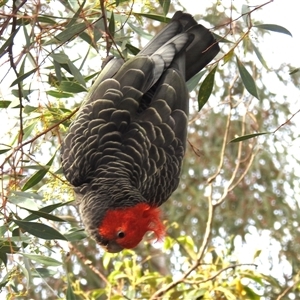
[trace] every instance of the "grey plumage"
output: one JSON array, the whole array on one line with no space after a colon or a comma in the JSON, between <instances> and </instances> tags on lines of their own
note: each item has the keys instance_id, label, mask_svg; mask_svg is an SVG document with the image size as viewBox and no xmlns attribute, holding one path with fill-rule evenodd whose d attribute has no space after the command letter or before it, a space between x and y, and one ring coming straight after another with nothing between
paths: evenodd
<instances>
[{"instance_id":1,"label":"grey plumage","mask_svg":"<svg viewBox=\"0 0 300 300\"><path fill-rule=\"evenodd\" d=\"M108 63L95 82L87 96L62 145L62 163L65 176L74 187L81 214L86 229L101 245L107 243L99 233L98 228L107 211L111 209L130 207L142 201L156 207L166 201L178 185L181 167L186 145L188 106L189 97L185 82L197 73L212 60L219 51L218 45L209 31L199 24L188 14L177 12L170 23L135 57L124 63L122 59L113 59Z\"/></svg>"}]
</instances>

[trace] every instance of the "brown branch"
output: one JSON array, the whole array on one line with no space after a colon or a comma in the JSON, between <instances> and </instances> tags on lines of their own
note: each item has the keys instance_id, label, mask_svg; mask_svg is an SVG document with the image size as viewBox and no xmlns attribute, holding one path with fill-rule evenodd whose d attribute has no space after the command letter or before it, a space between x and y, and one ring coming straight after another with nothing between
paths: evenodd
<instances>
[{"instance_id":1,"label":"brown branch","mask_svg":"<svg viewBox=\"0 0 300 300\"><path fill-rule=\"evenodd\" d=\"M91 261L85 257L83 253L79 251L76 247L69 242L68 244L70 251L71 252L72 252L87 266L101 279L105 282L106 285L111 286L110 282L107 279L98 269L93 266Z\"/></svg>"},{"instance_id":2,"label":"brown branch","mask_svg":"<svg viewBox=\"0 0 300 300\"><path fill-rule=\"evenodd\" d=\"M282 297L285 297L299 282L295 282L290 286L288 287L279 295L278 296L276 299L276 300L280 300L284 298Z\"/></svg>"},{"instance_id":3,"label":"brown branch","mask_svg":"<svg viewBox=\"0 0 300 300\"><path fill-rule=\"evenodd\" d=\"M131 300L130 299L114 288L104 275L95 267L93 265L91 261L85 257L86 256L73 245L69 242L68 243L68 247L69 245L70 252L72 252L95 274L105 283L110 290L114 292L114 295L118 295L123 297L125 299Z\"/></svg>"}]
</instances>

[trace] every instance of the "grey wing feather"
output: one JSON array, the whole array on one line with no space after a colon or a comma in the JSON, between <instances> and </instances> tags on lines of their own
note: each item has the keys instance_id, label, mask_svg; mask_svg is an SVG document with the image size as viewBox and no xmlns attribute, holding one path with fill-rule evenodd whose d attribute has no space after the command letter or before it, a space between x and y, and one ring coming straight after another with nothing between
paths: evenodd
<instances>
[{"instance_id":1,"label":"grey wing feather","mask_svg":"<svg viewBox=\"0 0 300 300\"><path fill-rule=\"evenodd\" d=\"M70 127L69 131L62 145L62 163L65 176L76 189L81 197L86 189L101 189L102 183L111 180L119 185L124 181L127 185L123 187L127 197L116 196L106 198L114 205L129 205L130 201L131 186L140 193L144 200L158 206L164 202L177 187L186 144L188 113L188 102L189 98L185 82L199 71L212 60L219 51L218 45L210 32L202 26L197 24L191 15L177 11L167 26L145 46L137 56L124 63L123 59L113 59L109 61L93 85L75 120Z\"/></svg>"}]
</instances>

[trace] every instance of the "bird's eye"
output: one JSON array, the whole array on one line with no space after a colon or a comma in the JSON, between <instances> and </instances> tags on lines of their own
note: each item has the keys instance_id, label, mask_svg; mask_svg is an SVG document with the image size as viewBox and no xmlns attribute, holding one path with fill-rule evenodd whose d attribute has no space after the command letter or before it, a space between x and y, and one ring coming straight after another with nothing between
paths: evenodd
<instances>
[{"instance_id":1,"label":"bird's eye","mask_svg":"<svg viewBox=\"0 0 300 300\"><path fill-rule=\"evenodd\" d=\"M120 238L124 238L125 237L125 233L123 231L119 231L117 234L117 237Z\"/></svg>"}]
</instances>

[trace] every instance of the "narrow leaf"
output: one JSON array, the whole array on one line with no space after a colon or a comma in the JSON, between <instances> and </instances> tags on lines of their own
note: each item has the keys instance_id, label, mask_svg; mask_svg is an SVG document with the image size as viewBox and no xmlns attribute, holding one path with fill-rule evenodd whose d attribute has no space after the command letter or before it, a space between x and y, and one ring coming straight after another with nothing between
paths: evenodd
<instances>
[{"instance_id":1,"label":"narrow leaf","mask_svg":"<svg viewBox=\"0 0 300 300\"><path fill-rule=\"evenodd\" d=\"M64 233L64 235L67 239L67 240L71 242L76 241L82 240L83 239L87 237L87 235L83 229L73 228L73 229L66 233Z\"/></svg>"},{"instance_id":2,"label":"narrow leaf","mask_svg":"<svg viewBox=\"0 0 300 300\"><path fill-rule=\"evenodd\" d=\"M242 16L244 21L249 28L250 22L250 17L251 17L249 13L250 11L250 7L247 5L243 4L242 7Z\"/></svg>"},{"instance_id":3,"label":"narrow leaf","mask_svg":"<svg viewBox=\"0 0 300 300\"><path fill-rule=\"evenodd\" d=\"M37 122L33 122L32 124L24 128L24 134L23 138L24 142L28 137L30 137L31 134L34 128L36 128L36 126Z\"/></svg>"},{"instance_id":4,"label":"narrow leaf","mask_svg":"<svg viewBox=\"0 0 300 300\"><path fill-rule=\"evenodd\" d=\"M10 148L6 149L0 149L0 155L5 153L11 150Z\"/></svg>"},{"instance_id":5,"label":"narrow leaf","mask_svg":"<svg viewBox=\"0 0 300 300\"><path fill-rule=\"evenodd\" d=\"M43 256L41 255L31 254L23 253L19 253L22 255L28 258L44 265L51 266L61 266L62 264L63 263L59 261L50 257Z\"/></svg>"},{"instance_id":6,"label":"narrow leaf","mask_svg":"<svg viewBox=\"0 0 300 300\"><path fill-rule=\"evenodd\" d=\"M9 195L8 198L9 202L22 208L37 209L37 204L35 200L34 199L19 197L20 196Z\"/></svg>"},{"instance_id":7,"label":"narrow leaf","mask_svg":"<svg viewBox=\"0 0 300 300\"><path fill-rule=\"evenodd\" d=\"M50 277L53 278L57 273L57 271L56 270L52 270L48 268L36 268L31 272L33 273L31 273L33 277L44 278Z\"/></svg>"},{"instance_id":8,"label":"narrow leaf","mask_svg":"<svg viewBox=\"0 0 300 300\"><path fill-rule=\"evenodd\" d=\"M217 64L209 73L201 85L200 88L198 95L198 111L200 111L204 105L205 105L209 98L212 92L214 83L214 78L217 67Z\"/></svg>"},{"instance_id":9,"label":"narrow leaf","mask_svg":"<svg viewBox=\"0 0 300 300\"><path fill-rule=\"evenodd\" d=\"M159 0L159 2L161 6L163 9L164 15L167 15L169 11L170 4L170 0Z\"/></svg>"},{"instance_id":10,"label":"narrow leaf","mask_svg":"<svg viewBox=\"0 0 300 300\"><path fill-rule=\"evenodd\" d=\"M68 93L59 91L55 91L51 90L50 91L46 91L47 94L53 97L58 98L68 98L73 97L75 96L71 93Z\"/></svg>"},{"instance_id":11,"label":"narrow leaf","mask_svg":"<svg viewBox=\"0 0 300 300\"><path fill-rule=\"evenodd\" d=\"M38 183L42 180L49 170L51 166L56 155L56 152L53 156L45 166L43 169L38 171L31 176L25 184L22 189L22 191L25 191L32 187Z\"/></svg>"},{"instance_id":12,"label":"narrow leaf","mask_svg":"<svg viewBox=\"0 0 300 300\"><path fill-rule=\"evenodd\" d=\"M231 60L234 54L234 49L232 49L227 53L225 54L224 59L224 64L222 65L224 65L229 61Z\"/></svg>"},{"instance_id":13,"label":"narrow leaf","mask_svg":"<svg viewBox=\"0 0 300 300\"><path fill-rule=\"evenodd\" d=\"M260 99L259 98L256 85L254 80L250 74L238 58L237 56L236 58L238 67L241 78L245 87L249 93L258 99Z\"/></svg>"},{"instance_id":14,"label":"narrow leaf","mask_svg":"<svg viewBox=\"0 0 300 300\"><path fill-rule=\"evenodd\" d=\"M229 142L230 143L240 142L246 140L256 137L261 135L270 134L270 132L260 132L262 133L257 133L245 135L234 139Z\"/></svg>"},{"instance_id":15,"label":"narrow leaf","mask_svg":"<svg viewBox=\"0 0 300 300\"><path fill-rule=\"evenodd\" d=\"M154 20L165 23L169 23L171 19L164 16L159 15L155 14L138 13L134 13L134 15L136 15L148 18Z\"/></svg>"},{"instance_id":16,"label":"narrow leaf","mask_svg":"<svg viewBox=\"0 0 300 300\"><path fill-rule=\"evenodd\" d=\"M134 25L130 22L128 22L128 24L132 29L135 33L136 33L141 37L145 38L149 40L153 38L153 36L147 32L145 31L141 28Z\"/></svg>"},{"instance_id":17,"label":"narrow leaf","mask_svg":"<svg viewBox=\"0 0 300 300\"><path fill-rule=\"evenodd\" d=\"M1 240L0 243L0 261L1 259L6 266L7 262L7 254L12 254L18 251L20 249L11 241L5 241Z\"/></svg>"},{"instance_id":18,"label":"narrow leaf","mask_svg":"<svg viewBox=\"0 0 300 300\"><path fill-rule=\"evenodd\" d=\"M206 70L203 70L201 71L192 77L192 78L188 80L186 84L187 84L188 91L190 92L196 87L200 80L203 76L205 74Z\"/></svg>"},{"instance_id":19,"label":"narrow leaf","mask_svg":"<svg viewBox=\"0 0 300 300\"><path fill-rule=\"evenodd\" d=\"M43 217L46 216L41 214L46 213L47 213L47 215L46 219L51 219L48 217L50 212L51 212L57 208L63 206L65 206L73 202L74 201L69 201L67 202L61 202L43 207L42 208L38 210L39 214L38 216L36 213L35 215L36 210L32 210L28 209L26 210L34 212L28 216L23 220L27 221L31 221L36 219L40 217L39 216ZM49 216L54 217L57 219L54 221L66 221L52 215Z\"/></svg>"},{"instance_id":20,"label":"narrow leaf","mask_svg":"<svg viewBox=\"0 0 300 300\"><path fill-rule=\"evenodd\" d=\"M81 85L74 82L66 81L62 81L59 86L62 91L65 92L76 93L85 92L87 91L86 88Z\"/></svg>"},{"instance_id":21,"label":"narrow leaf","mask_svg":"<svg viewBox=\"0 0 300 300\"><path fill-rule=\"evenodd\" d=\"M293 70L289 72L289 75L292 75L300 71L300 68L295 68L297 69L293 69Z\"/></svg>"},{"instance_id":22,"label":"narrow leaf","mask_svg":"<svg viewBox=\"0 0 300 300\"><path fill-rule=\"evenodd\" d=\"M266 61L265 61L257 47L253 44L252 44L254 51L256 55L260 61L263 66L268 70L269 70L268 65L267 67Z\"/></svg>"},{"instance_id":23,"label":"narrow leaf","mask_svg":"<svg viewBox=\"0 0 300 300\"><path fill-rule=\"evenodd\" d=\"M67 278L67 282L68 282L67 286L66 295L66 299L78 300L82 299L82 298L76 295L73 290L72 283L68 272Z\"/></svg>"},{"instance_id":24,"label":"narrow leaf","mask_svg":"<svg viewBox=\"0 0 300 300\"><path fill-rule=\"evenodd\" d=\"M223 37L217 34L212 32L212 34L216 40L217 42L222 43L233 43L233 42L227 39L226 39Z\"/></svg>"},{"instance_id":25,"label":"narrow leaf","mask_svg":"<svg viewBox=\"0 0 300 300\"><path fill-rule=\"evenodd\" d=\"M42 208L41 207L41 211L43 211L49 213L57 208L68 205L69 204L75 201L69 201L67 202L61 202L54 204L49 205Z\"/></svg>"},{"instance_id":26,"label":"narrow leaf","mask_svg":"<svg viewBox=\"0 0 300 300\"><path fill-rule=\"evenodd\" d=\"M3 44L0 49L0 58L7 52L6 48L13 43L13 40L16 35L21 27L18 27L9 37Z\"/></svg>"},{"instance_id":27,"label":"narrow leaf","mask_svg":"<svg viewBox=\"0 0 300 300\"><path fill-rule=\"evenodd\" d=\"M38 68L34 68L34 69L20 76L15 80L13 82L10 86L11 87L17 84L25 79L34 73L35 73Z\"/></svg>"},{"instance_id":28,"label":"narrow leaf","mask_svg":"<svg viewBox=\"0 0 300 300\"><path fill-rule=\"evenodd\" d=\"M5 100L1 100L0 103L0 108L6 108L10 105L11 101Z\"/></svg>"},{"instance_id":29,"label":"narrow leaf","mask_svg":"<svg viewBox=\"0 0 300 300\"><path fill-rule=\"evenodd\" d=\"M64 31L60 33L56 36L55 37L57 40L63 43L68 41L75 37L76 35L80 33L86 29L86 24L84 23L81 23L77 24L72 25L74 26L68 27Z\"/></svg>"},{"instance_id":30,"label":"narrow leaf","mask_svg":"<svg viewBox=\"0 0 300 300\"><path fill-rule=\"evenodd\" d=\"M132 45L127 43L125 46L127 50L128 49L133 55L137 55L140 51L140 49Z\"/></svg>"},{"instance_id":31,"label":"narrow leaf","mask_svg":"<svg viewBox=\"0 0 300 300\"><path fill-rule=\"evenodd\" d=\"M292 37L292 35L290 31L283 27L279 25L273 24L256 24L258 25L254 25L254 27L260 28L265 30L272 31L280 33L286 34Z\"/></svg>"},{"instance_id":32,"label":"narrow leaf","mask_svg":"<svg viewBox=\"0 0 300 300\"><path fill-rule=\"evenodd\" d=\"M30 221L31 219L27 218L33 215L34 216L36 216L36 218L40 218L38 217L44 218L48 220L50 220L60 222L64 222L66 221L62 219L53 215L47 213L40 210L33 210L24 208L27 210L27 211L32 213L33 214L29 216L24 219L26 221Z\"/></svg>"},{"instance_id":33,"label":"narrow leaf","mask_svg":"<svg viewBox=\"0 0 300 300\"><path fill-rule=\"evenodd\" d=\"M115 29L115 23L114 14L112 10L110 19L109 24L109 31L112 37L114 37Z\"/></svg>"},{"instance_id":34,"label":"narrow leaf","mask_svg":"<svg viewBox=\"0 0 300 300\"><path fill-rule=\"evenodd\" d=\"M25 231L39 238L47 240L57 239L62 240L66 240L66 237L64 236L59 232L55 229L47 225L40 223L34 222L30 222L17 220L13 220L15 224L16 224Z\"/></svg>"}]
</instances>

